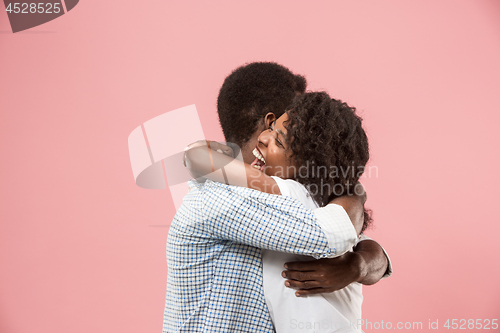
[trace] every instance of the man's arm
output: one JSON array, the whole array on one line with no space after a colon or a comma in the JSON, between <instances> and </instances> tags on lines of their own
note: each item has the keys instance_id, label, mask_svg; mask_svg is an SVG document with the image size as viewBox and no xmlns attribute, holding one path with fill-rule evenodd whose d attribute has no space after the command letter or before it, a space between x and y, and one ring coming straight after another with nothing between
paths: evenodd
<instances>
[{"instance_id":1,"label":"man's arm","mask_svg":"<svg viewBox=\"0 0 500 333\"><path fill-rule=\"evenodd\" d=\"M284 282L286 286L295 289L299 289L296 293L297 297L312 294L330 292L341 289L354 282L358 282L367 285L372 285L379 281L383 276L389 276L392 272L389 259L382 247L376 242L361 234L360 239L353 252L348 252L343 255L336 258L286 263L286 270L282 272L282 276L288 280ZM361 215L351 216L351 219L358 219L359 224L365 217ZM366 199L366 193L364 193L362 202L365 203ZM347 197L341 197L336 199L338 201Z\"/></svg>"},{"instance_id":2,"label":"man's arm","mask_svg":"<svg viewBox=\"0 0 500 333\"><path fill-rule=\"evenodd\" d=\"M346 210L338 205L332 205L314 210L308 210L297 200L281 196L267 194L247 188L230 186L215 182L207 181L203 187L202 204L200 208L203 214L203 228L215 238L230 240L260 248L312 256L316 258L334 257L346 252L354 245L356 234L348 214L352 216L362 214L362 204L356 202L362 199L354 197L345 202ZM355 220L356 228L362 227Z\"/></svg>"},{"instance_id":3,"label":"man's arm","mask_svg":"<svg viewBox=\"0 0 500 333\"><path fill-rule=\"evenodd\" d=\"M357 282L367 285L372 285L378 282L383 277L386 275L389 265L389 260L383 248L376 242L370 239L366 239L358 243L355 248L354 252L362 257L364 263L361 267L363 277L359 280Z\"/></svg>"},{"instance_id":4,"label":"man's arm","mask_svg":"<svg viewBox=\"0 0 500 333\"><path fill-rule=\"evenodd\" d=\"M302 296L319 293L332 292L343 288L353 282L358 282L367 285L371 285L377 282L385 275L390 275L390 272L386 274L389 262L387 257L381 246L376 242L369 239L358 242L353 252L348 252L343 255L336 258L297 262L285 263L287 270L283 271L282 276L288 280L284 283L289 287L295 289L299 289L296 293L297 296Z\"/></svg>"}]
</instances>

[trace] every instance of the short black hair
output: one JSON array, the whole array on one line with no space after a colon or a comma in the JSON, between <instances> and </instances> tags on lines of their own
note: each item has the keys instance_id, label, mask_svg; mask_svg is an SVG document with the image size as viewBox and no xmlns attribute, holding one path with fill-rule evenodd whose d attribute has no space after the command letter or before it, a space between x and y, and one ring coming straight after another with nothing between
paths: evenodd
<instances>
[{"instance_id":1,"label":"short black hair","mask_svg":"<svg viewBox=\"0 0 500 333\"><path fill-rule=\"evenodd\" d=\"M356 193L356 185L364 171L369 158L369 146L367 136L362 126L362 118L356 114L356 109L339 100L333 99L325 92L308 92L296 98L289 111L287 111L288 119L284 124L292 153L291 156L295 161L297 168L307 168L307 173L298 172L295 179L307 188L311 195L320 206L324 206L337 197L348 194ZM363 232L371 222L371 211L365 210Z\"/></svg>"},{"instance_id":2,"label":"short black hair","mask_svg":"<svg viewBox=\"0 0 500 333\"><path fill-rule=\"evenodd\" d=\"M253 62L242 66L234 70L225 80L219 92L217 103L217 108L219 119L226 141L238 144L240 147L249 140L256 130L259 123L269 111L280 117L289 107L297 93L304 93L306 86L306 79L302 76L294 74L287 68L279 64L271 62Z\"/></svg>"}]
</instances>

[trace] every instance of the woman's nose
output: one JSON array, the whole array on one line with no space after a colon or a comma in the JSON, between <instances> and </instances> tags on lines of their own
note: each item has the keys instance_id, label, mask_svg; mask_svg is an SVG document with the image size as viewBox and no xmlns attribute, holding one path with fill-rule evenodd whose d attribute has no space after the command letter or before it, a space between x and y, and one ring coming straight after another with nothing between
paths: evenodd
<instances>
[{"instance_id":1,"label":"woman's nose","mask_svg":"<svg viewBox=\"0 0 500 333\"><path fill-rule=\"evenodd\" d=\"M264 131L259 135L258 140L259 144L261 144L266 147L267 147L268 143L269 143L270 135L271 134L269 130L265 130L267 131Z\"/></svg>"}]
</instances>

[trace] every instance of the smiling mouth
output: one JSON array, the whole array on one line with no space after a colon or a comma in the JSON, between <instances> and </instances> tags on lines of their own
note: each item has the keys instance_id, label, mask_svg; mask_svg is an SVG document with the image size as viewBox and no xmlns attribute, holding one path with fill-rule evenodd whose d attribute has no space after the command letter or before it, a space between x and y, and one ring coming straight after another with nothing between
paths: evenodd
<instances>
[{"instance_id":1,"label":"smiling mouth","mask_svg":"<svg viewBox=\"0 0 500 333\"><path fill-rule=\"evenodd\" d=\"M257 158L251 163L251 166L261 171L264 171L266 165L265 160L258 148L256 148L252 151L253 155Z\"/></svg>"}]
</instances>

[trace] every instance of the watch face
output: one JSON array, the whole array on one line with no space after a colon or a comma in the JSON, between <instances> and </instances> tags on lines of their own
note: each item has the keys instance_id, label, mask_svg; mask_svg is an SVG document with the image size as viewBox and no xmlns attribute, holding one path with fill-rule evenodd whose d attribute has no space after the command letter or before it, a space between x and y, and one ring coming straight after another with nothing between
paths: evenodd
<instances>
[{"instance_id":1,"label":"watch face","mask_svg":"<svg viewBox=\"0 0 500 333\"><path fill-rule=\"evenodd\" d=\"M12 30L14 33L35 27L50 21L65 14L76 6L79 0L48 0L44 2L29 0L25 1L13 0L4 0L6 10Z\"/></svg>"}]
</instances>

